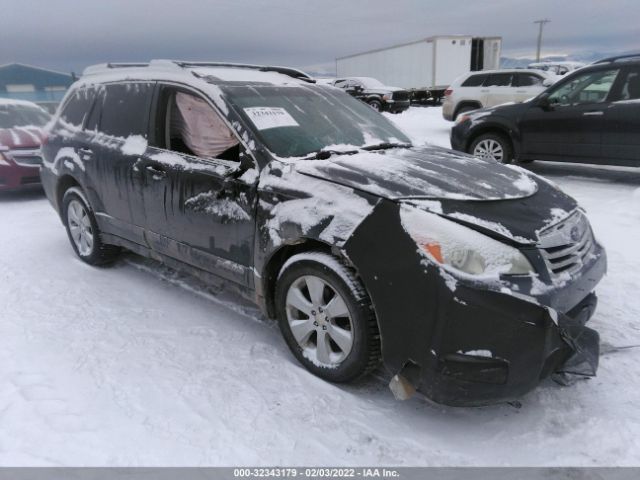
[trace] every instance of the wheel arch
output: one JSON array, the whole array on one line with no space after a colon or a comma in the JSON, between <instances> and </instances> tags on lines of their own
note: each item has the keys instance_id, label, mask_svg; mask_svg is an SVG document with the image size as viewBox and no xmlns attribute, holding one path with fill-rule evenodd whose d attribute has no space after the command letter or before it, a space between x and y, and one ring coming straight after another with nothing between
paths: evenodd
<instances>
[{"instance_id":1,"label":"wheel arch","mask_svg":"<svg viewBox=\"0 0 640 480\"><path fill-rule=\"evenodd\" d=\"M60 215L62 215L62 204L63 198L65 193L69 188L74 187L82 188L80 184L77 179L73 176L69 174L65 174L60 177L56 183L55 194L56 208Z\"/></svg>"},{"instance_id":2,"label":"wheel arch","mask_svg":"<svg viewBox=\"0 0 640 480\"><path fill-rule=\"evenodd\" d=\"M465 145L465 151L467 152L474 141L481 135L492 133L501 135L509 141L511 147L515 157L517 157L519 150L519 145L514 139L510 129L505 126L497 124L491 124L487 125L480 125L469 135Z\"/></svg>"},{"instance_id":3,"label":"wheel arch","mask_svg":"<svg viewBox=\"0 0 640 480\"><path fill-rule=\"evenodd\" d=\"M311 238L301 238L297 241L292 243L290 242L275 249L266 260L263 267L260 272L260 277L258 280L261 286L261 295L263 298L263 304L266 315L270 318L276 318L275 299L275 291L279 272L288 259L297 254L305 252L318 251L330 254L335 256L335 252L338 250L327 243Z\"/></svg>"}]
</instances>

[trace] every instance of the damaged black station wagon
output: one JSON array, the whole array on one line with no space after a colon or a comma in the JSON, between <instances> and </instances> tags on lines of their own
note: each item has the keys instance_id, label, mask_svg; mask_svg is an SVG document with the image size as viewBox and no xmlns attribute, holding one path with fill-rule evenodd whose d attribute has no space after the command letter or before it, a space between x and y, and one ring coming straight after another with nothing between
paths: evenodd
<instances>
[{"instance_id":1,"label":"damaged black station wagon","mask_svg":"<svg viewBox=\"0 0 640 480\"><path fill-rule=\"evenodd\" d=\"M302 72L288 68L157 60L146 64L110 64L88 68L66 97L50 127L43 150L42 180L47 196L60 215L76 254L88 264L107 264L124 248L185 270L213 282L236 287L260 306L267 316L277 318L286 342L297 359L311 372L329 381L346 382L360 377L383 363L393 376L390 387L401 399L416 389L438 402L453 405L476 405L508 400L526 393L549 375L564 381L573 375L594 375L598 358L598 333L584 326L597 305L594 289L606 271L606 259L586 217L575 201L550 183L522 169L439 148L414 146L400 130L370 107L331 86L320 86Z\"/></svg>"}]
</instances>

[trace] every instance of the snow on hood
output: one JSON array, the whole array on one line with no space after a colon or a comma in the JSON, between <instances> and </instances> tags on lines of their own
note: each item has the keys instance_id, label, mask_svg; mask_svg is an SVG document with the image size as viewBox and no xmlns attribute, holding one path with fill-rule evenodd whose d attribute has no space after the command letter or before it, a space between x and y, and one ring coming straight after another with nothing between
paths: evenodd
<instances>
[{"instance_id":1,"label":"snow on hood","mask_svg":"<svg viewBox=\"0 0 640 480\"><path fill-rule=\"evenodd\" d=\"M296 162L296 172L323 179L393 200L404 198L447 199L486 201L524 198L536 194L537 184L523 169L510 167L494 162L479 159L438 147L426 147L424 148L398 149L371 152L365 151L351 155L335 155L327 160L304 160Z\"/></svg>"},{"instance_id":2,"label":"snow on hood","mask_svg":"<svg viewBox=\"0 0 640 480\"><path fill-rule=\"evenodd\" d=\"M26 126L22 126L3 129L0 129L0 145L9 148L39 148L44 137L43 127L28 125Z\"/></svg>"}]
</instances>

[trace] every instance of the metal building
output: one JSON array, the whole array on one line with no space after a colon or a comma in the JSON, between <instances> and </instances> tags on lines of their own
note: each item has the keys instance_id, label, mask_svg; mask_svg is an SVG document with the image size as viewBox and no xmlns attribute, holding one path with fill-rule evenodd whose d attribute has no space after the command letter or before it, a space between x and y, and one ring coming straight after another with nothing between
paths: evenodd
<instances>
[{"instance_id":1,"label":"metal building","mask_svg":"<svg viewBox=\"0 0 640 480\"><path fill-rule=\"evenodd\" d=\"M0 65L0 97L32 101L50 110L55 109L56 105L60 102L68 88L74 81L72 74L16 63Z\"/></svg>"}]
</instances>

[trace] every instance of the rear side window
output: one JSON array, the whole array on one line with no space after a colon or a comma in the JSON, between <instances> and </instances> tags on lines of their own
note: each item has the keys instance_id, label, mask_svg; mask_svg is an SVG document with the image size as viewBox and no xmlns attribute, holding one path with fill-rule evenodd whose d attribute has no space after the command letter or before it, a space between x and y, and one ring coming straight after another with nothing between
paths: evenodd
<instances>
[{"instance_id":1,"label":"rear side window","mask_svg":"<svg viewBox=\"0 0 640 480\"><path fill-rule=\"evenodd\" d=\"M511 86L511 81L513 74L509 73L500 73L498 74L490 74L487 79L484 83L483 86L487 87L492 86Z\"/></svg>"},{"instance_id":2,"label":"rear side window","mask_svg":"<svg viewBox=\"0 0 640 480\"><path fill-rule=\"evenodd\" d=\"M522 87L541 85L544 79L536 75L527 73L520 73L515 76L515 86Z\"/></svg>"},{"instance_id":3,"label":"rear side window","mask_svg":"<svg viewBox=\"0 0 640 480\"><path fill-rule=\"evenodd\" d=\"M88 115L95 97L95 89L82 88L81 89L77 89L73 92L63 108L60 117L65 123L73 125L77 127L82 127Z\"/></svg>"},{"instance_id":4,"label":"rear side window","mask_svg":"<svg viewBox=\"0 0 640 480\"><path fill-rule=\"evenodd\" d=\"M141 83L114 84L108 85L101 91L98 103L99 111L96 116L98 130L105 134L120 137L127 137L133 135L147 136L149 111L154 83Z\"/></svg>"},{"instance_id":5,"label":"rear side window","mask_svg":"<svg viewBox=\"0 0 640 480\"><path fill-rule=\"evenodd\" d=\"M487 75L472 75L464 81L461 85L463 87L477 87L482 86L484 82L487 77Z\"/></svg>"}]
</instances>

